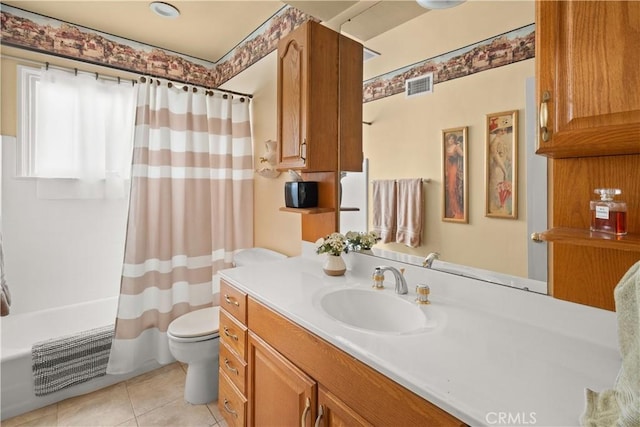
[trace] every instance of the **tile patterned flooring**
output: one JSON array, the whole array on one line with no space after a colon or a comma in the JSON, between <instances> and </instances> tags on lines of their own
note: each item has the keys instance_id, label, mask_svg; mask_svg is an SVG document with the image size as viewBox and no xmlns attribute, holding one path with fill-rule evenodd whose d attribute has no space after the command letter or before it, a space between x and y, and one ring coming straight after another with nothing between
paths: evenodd
<instances>
[{"instance_id":1,"label":"tile patterned flooring","mask_svg":"<svg viewBox=\"0 0 640 427\"><path fill-rule=\"evenodd\" d=\"M25 414L1 422L2 427L61 426L124 426L128 427L159 426L183 427L190 426L211 426L228 427L217 407L217 401L206 405L192 405L185 402L183 397L186 367L177 362L158 369L128 380L88 394L71 398Z\"/></svg>"}]
</instances>

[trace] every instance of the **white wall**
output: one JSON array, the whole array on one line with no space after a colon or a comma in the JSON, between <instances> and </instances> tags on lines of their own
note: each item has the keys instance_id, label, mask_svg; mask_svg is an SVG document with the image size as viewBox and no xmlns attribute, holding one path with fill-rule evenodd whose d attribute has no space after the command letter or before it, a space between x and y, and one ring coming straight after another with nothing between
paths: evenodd
<instances>
[{"instance_id":1,"label":"white wall","mask_svg":"<svg viewBox=\"0 0 640 427\"><path fill-rule=\"evenodd\" d=\"M12 296L11 314L15 314L33 311L118 295L120 283L127 215L128 197L116 200L40 200L36 198L36 181L31 179L15 179L16 151L16 138L2 136L2 210L1 214L6 275Z\"/></svg>"}]
</instances>

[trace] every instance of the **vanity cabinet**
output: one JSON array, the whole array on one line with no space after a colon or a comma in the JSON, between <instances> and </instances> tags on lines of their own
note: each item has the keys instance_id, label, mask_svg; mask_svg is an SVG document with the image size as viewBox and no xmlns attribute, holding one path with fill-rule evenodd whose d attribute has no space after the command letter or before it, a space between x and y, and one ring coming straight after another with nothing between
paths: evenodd
<instances>
[{"instance_id":1,"label":"vanity cabinet","mask_svg":"<svg viewBox=\"0 0 640 427\"><path fill-rule=\"evenodd\" d=\"M314 21L308 21L281 39L278 44L277 96L278 102L278 169L284 170L291 169L307 172L360 171L362 163L362 112L363 48L361 44Z\"/></svg>"},{"instance_id":2,"label":"vanity cabinet","mask_svg":"<svg viewBox=\"0 0 640 427\"><path fill-rule=\"evenodd\" d=\"M246 426L248 400L246 392L247 379L247 364L246 360L247 336L246 320L247 298L246 294L222 281L221 280L220 291L221 298L219 331L220 335L219 376L219 387L218 406L221 413L229 426L238 427Z\"/></svg>"},{"instance_id":3,"label":"vanity cabinet","mask_svg":"<svg viewBox=\"0 0 640 427\"><path fill-rule=\"evenodd\" d=\"M274 425L339 426L403 425L464 426L462 422L346 353L323 340L245 294L247 335L246 360L247 364L246 393L242 393L231 381L221 355L219 405L221 413L230 425L238 425L246 419L248 426ZM238 309L237 300L231 296L233 291L242 293L222 280L221 285L222 304L221 319L227 308ZM223 344L230 339L222 332L221 337Z\"/></svg>"},{"instance_id":4,"label":"vanity cabinet","mask_svg":"<svg viewBox=\"0 0 640 427\"><path fill-rule=\"evenodd\" d=\"M267 426L284 425L288 426L299 425L313 426L315 417L317 385L315 381L254 334L250 332L249 341L249 413L249 425L258 426Z\"/></svg>"},{"instance_id":5,"label":"vanity cabinet","mask_svg":"<svg viewBox=\"0 0 640 427\"><path fill-rule=\"evenodd\" d=\"M553 297L610 310L615 310L613 290L623 275L640 257L640 48L640 1L536 1L536 72L540 119L537 153L549 157L548 163L550 174L548 194L550 230L542 233L542 239L549 242L549 288ZM626 237L589 232L590 218L589 201L595 199L595 188L620 188L628 207Z\"/></svg>"},{"instance_id":6,"label":"vanity cabinet","mask_svg":"<svg viewBox=\"0 0 640 427\"><path fill-rule=\"evenodd\" d=\"M374 426L349 407L340 399L332 393L321 386L318 392L318 414L316 418L319 422L318 426L326 427L355 426L372 427Z\"/></svg>"}]
</instances>

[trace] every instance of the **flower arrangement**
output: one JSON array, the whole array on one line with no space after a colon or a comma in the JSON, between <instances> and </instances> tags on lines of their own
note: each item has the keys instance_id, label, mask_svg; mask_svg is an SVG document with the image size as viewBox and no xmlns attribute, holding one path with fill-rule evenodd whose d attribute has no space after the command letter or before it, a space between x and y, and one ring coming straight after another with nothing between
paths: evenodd
<instances>
[{"instance_id":1,"label":"flower arrangement","mask_svg":"<svg viewBox=\"0 0 640 427\"><path fill-rule=\"evenodd\" d=\"M319 239L317 243L318 245L316 252L318 254L326 253L332 255L339 256L343 252L347 253L349 249L346 238L342 233L335 232L323 238Z\"/></svg>"},{"instance_id":2,"label":"flower arrangement","mask_svg":"<svg viewBox=\"0 0 640 427\"><path fill-rule=\"evenodd\" d=\"M380 236L374 231L368 232L362 232L348 231L345 236L347 243L348 250L368 250L379 241L381 240Z\"/></svg>"}]
</instances>

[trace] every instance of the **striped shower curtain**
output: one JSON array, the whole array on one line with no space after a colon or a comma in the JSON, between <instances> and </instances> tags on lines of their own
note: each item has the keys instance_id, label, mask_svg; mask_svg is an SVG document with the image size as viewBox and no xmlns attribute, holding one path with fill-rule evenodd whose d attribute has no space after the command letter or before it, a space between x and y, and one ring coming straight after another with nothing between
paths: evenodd
<instances>
[{"instance_id":1,"label":"striped shower curtain","mask_svg":"<svg viewBox=\"0 0 640 427\"><path fill-rule=\"evenodd\" d=\"M169 349L166 333L169 323L177 317L190 311L217 304L217 285L213 278L218 270L232 265L234 251L253 246L253 164L249 99L199 88L178 86L160 79L141 77L138 95L135 130L131 193L124 262L114 339L107 372L113 374L130 372L153 360L163 364L174 361Z\"/></svg>"}]
</instances>

